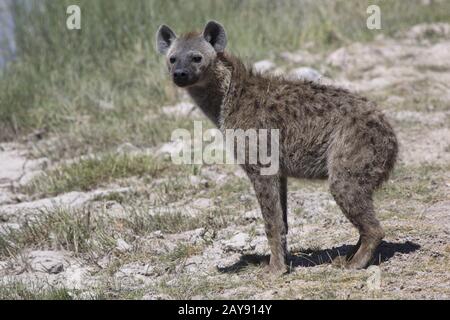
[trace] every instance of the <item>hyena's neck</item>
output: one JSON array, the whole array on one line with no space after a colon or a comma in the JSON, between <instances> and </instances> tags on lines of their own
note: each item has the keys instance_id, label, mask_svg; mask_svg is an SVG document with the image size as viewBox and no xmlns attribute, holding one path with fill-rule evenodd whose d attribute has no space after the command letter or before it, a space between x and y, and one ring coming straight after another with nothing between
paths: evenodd
<instances>
[{"instance_id":1,"label":"hyena's neck","mask_svg":"<svg viewBox=\"0 0 450 320\"><path fill-rule=\"evenodd\" d=\"M207 79L206 78L203 85L190 87L187 91L194 101L202 110L205 114L216 126L220 127L221 123L221 116L223 113L223 109L225 106L225 101L229 92L232 81L234 82L235 75L234 74L236 70L235 61L232 61L230 57L226 55L222 55L217 60L211 68L212 68Z\"/></svg>"}]
</instances>

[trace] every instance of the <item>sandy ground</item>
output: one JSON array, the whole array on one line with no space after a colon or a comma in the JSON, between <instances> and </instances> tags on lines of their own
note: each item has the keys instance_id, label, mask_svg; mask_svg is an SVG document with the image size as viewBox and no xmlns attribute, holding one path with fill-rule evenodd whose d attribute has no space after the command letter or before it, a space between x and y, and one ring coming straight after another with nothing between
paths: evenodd
<instances>
[{"instance_id":1,"label":"sandy ground","mask_svg":"<svg viewBox=\"0 0 450 320\"><path fill-rule=\"evenodd\" d=\"M368 44L355 43L326 54L312 54L305 51L281 53L276 60L259 62L256 67L265 72L282 73L292 77L312 77L316 80L349 88L375 100L388 116L398 135L400 143L398 170L376 197L376 208L387 235L377 254L377 262L367 270L354 271L344 270L330 264L331 258L344 253L357 241L357 233L339 211L324 182L291 180L289 190L289 246L291 254L291 273L275 280L263 273L268 251L262 221L253 192L247 182L242 182L244 190L233 190L233 182L245 179L239 168L216 166L203 166L199 175L191 177L190 184L195 187L210 183L216 188L219 195L225 188L239 195L237 202L227 203L202 191L154 210L160 212L183 210L187 216L195 216L214 207L224 207L233 212L227 225L213 230L203 227L178 233L154 231L131 242L119 238L114 252L98 258L95 262L68 250L30 246L18 256L0 258L1 283L19 281L34 288L42 282L45 286L67 288L75 298L94 298L100 289L118 292L139 291L135 298L154 299L199 298L300 299L304 298L335 299L370 298L419 299L450 299L450 29L450 24L417 25L392 39L380 37ZM0 232L9 228L21 228L25 222L39 215L42 210L60 206L80 208L98 203L98 198L113 193L127 193L134 187L102 189L89 192L72 192L52 198L30 200L16 190L47 167L47 159L29 159L27 146L19 143L0 144ZM179 105L162 108L175 117L199 117L198 111L186 100ZM106 214L121 216L131 215L119 203L109 200ZM194 250L167 263L167 257L174 257L180 246L188 246ZM143 247L147 255L140 258L126 259ZM162 151L172 148L169 144L161 146ZM164 179L153 183L164 184Z\"/></svg>"}]
</instances>

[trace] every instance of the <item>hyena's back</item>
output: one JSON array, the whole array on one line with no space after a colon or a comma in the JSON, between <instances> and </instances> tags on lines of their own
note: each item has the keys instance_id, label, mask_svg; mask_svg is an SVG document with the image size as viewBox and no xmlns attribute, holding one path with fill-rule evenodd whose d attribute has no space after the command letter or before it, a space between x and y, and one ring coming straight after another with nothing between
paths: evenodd
<instances>
[{"instance_id":1,"label":"hyena's back","mask_svg":"<svg viewBox=\"0 0 450 320\"><path fill-rule=\"evenodd\" d=\"M394 132L382 113L375 109L375 106L363 97L353 94L343 89L302 81L290 81L279 78L266 78L256 75L247 79L240 96L239 107L225 119L223 126L227 128L253 128L280 129L280 169L284 175L305 178L325 178L331 176L337 179L349 171L356 182L367 184L373 189L380 185L388 176L394 165L397 154L397 141Z\"/></svg>"}]
</instances>

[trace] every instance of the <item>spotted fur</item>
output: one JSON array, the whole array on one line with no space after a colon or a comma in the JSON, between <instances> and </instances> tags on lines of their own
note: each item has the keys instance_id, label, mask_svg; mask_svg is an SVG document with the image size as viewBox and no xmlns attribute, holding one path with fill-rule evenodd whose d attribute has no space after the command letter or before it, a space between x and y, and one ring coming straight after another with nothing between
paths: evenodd
<instances>
[{"instance_id":1,"label":"spotted fur","mask_svg":"<svg viewBox=\"0 0 450 320\"><path fill-rule=\"evenodd\" d=\"M261 166L246 164L242 165L254 187L265 222L265 227L271 252L269 268L274 272L285 272L287 259L287 177L328 179L331 193L344 214L359 231L360 238L352 253L348 255L346 265L350 268L364 268L371 262L374 252L384 236L384 232L375 216L372 197L374 191L387 179L395 164L398 151L398 145L395 133L383 114L367 99L344 89L301 80L294 81L278 76L262 75L245 66L238 58L221 50L212 50L214 37L206 37L204 32L181 37L171 46L170 51L182 55L188 48L208 56L198 81L186 86L186 90L200 108L221 130L232 129L280 129L280 170L276 175L266 176L260 174ZM226 32L217 22L209 22L205 31L212 23L214 32Z\"/></svg>"}]
</instances>

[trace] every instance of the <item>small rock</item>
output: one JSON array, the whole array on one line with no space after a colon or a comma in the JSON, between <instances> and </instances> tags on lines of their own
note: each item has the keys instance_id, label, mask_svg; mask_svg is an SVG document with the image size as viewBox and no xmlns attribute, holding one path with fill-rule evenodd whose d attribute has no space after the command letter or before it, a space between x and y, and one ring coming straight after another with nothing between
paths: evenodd
<instances>
[{"instance_id":1,"label":"small rock","mask_svg":"<svg viewBox=\"0 0 450 320\"><path fill-rule=\"evenodd\" d=\"M0 212L0 222L5 223L3 222L7 222L9 221L9 217L5 214L1 214Z\"/></svg>"},{"instance_id":2,"label":"small rock","mask_svg":"<svg viewBox=\"0 0 450 320\"><path fill-rule=\"evenodd\" d=\"M244 233L238 233L230 239L225 241L223 241L224 249L226 251L230 251L241 252L250 249L249 242L250 242L250 238L248 234Z\"/></svg>"},{"instance_id":3,"label":"small rock","mask_svg":"<svg viewBox=\"0 0 450 320\"><path fill-rule=\"evenodd\" d=\"M196 186L200 184L201 182L201 178L198 176L191 175L189 179L190 179L190 182L191 184Z\"/></svg>"},{"instance_id":4,"label":"small rock","mask_svg":"<svg viewBox=\"0 0 450 320\"><path fill-rule=\"evenodd\" d=\"M57 274L62 272L63 270L64 272L64 265L62 263L58 263L54 265L48 270L48 273L53 274Z\"/></svg>"},{"instance_id":5,"label":"small rock","mask_svg":"<svg viewBox=\"0 0 450 320\"><path fill-rule=\"evenodd\" d=\"M1 186L0 187L0 205L12 204L16 202L14 199L14 194L11 193L6 190L3 190ZM2 218L2 216L5 217L7 216L3 215L0 214L0 222Z\"/></svg>"},{"instance_id":6,"label":"small rock","mask_svg":"<svg viewBox=\"0 0 450 320\"><path fill-rule=\"evenodd\" d=\"M202 239L206 242L210 242L216 238L216 231L213 229L206 229L201 236Z\"/></svg>"},{"instance_id":7,"label":"small rock","mask_svg":"<svg viewBox=\"0 0 450 320\"><path fill-rule=\"evenodd\" d=\"M444 38L450 36L450 24L446 23L422 23L424 24L419 24L412 27L404 33L407 38L416 39L420 39L433 37L442 37Z\"/></svg>"},{"instance_id":8,"label":"small rock","mask_svg":"<svg viewBox=\"0 0 450 320\"><path fill-rule=\"evenodd\" d=\"M9 263L6 261L0 261L0 271L1 273L2 269L6 269Z\"/></svg>"},{"instance_id":9,"label":"small rock","mask_svg":"<svg viewBox=\"0 0 450 320\"><path fill-rule=\"evenodd\" d=\"M97 265L99 265L102 269L103 267L103 269L108 267L108 266L111 262L111 256L109 255L107 255L102 257L98 260L97 261Z\"/></svg>"},{"instance_id":10,"label":"small rock","mask_svg":"<svg viewBox=\"0 0 450 320\"><path fill-rule=\"evenodd\" d=\"M71 265L70 267L66 269L65 273L64 286L70 290L81 290L85 287L86 279L89 273L87 268L82 267L78 265Z\"/></svg>"},{"instance_id":11,"label":"small rock","mask_svg":"<svg viewBox=\"0 0 450 320\"><path fill-rule=\"evenodd\" d=\"M149 276L155 275L155 267L148 264L140 263L136 262L134 263L130 263L123 266L118 270L118 274L125 276L138 276L136 275L148 277Z\"/></svg>"},{"instance_id":12,"label":"small rock","mask_svg":"<svg viewBox=\"0 0 450 320\"><path fill-rule=\"evenodd\" d=\"M267 245L267 238L264 231L259 233L263 233L263 234L253 238L250 243L250 248L257 254L263 255L268 254L269 254L269 249Z\"/></svg>"},{"instance_id":13,"label":"small rock","mask_svg":"<svg viewBox=\"0 0 450 320\"><path fill-rule=\"evenodd\" d=\"M111 101L101 100L98 103L98 107L103 110L113 110L115 108L113 103Z\"/></svg>"},{"instance_id":14,"label":"small rock","mask_svg":"<svg viewBox=\"0 0 450 320\"><path fill-rule=\"evenodd\" d=\"M39 171L48 167L50 163L50 161L49 159L44 157L44 158L29 160L26 162L24 167L26 171Z\"/></svg>"},{"instance_id":15,"label":"small rock","mask_svg":"<svg viewBox=\"0 0 450 320\"><path fill-rule=\"evenodd\" d=\"M72 208L77 208L81 207L88 202L99 197L104 197L112 193L122 193L129 192L130 188L115 188L117 189L101 190L96 190L89 192L79 192L75 191L66 193L55 197L41 199L33 201L9 205L2 205L0 209L4 214L17 216L19 215L23 217L26 214L34 214L42 212L38 210L43 208L50 209L59 206L66 206Z\"/></svg>"},{"instance_id":16,"label":"small rock","mask_svg":"<svg viewBox=\"0 0 450 320\"><path fill-rule=\"evenodd\" d=\"M19 230L21 226L17 223L3 223L1 224L0 225L0 235L5 234L11 233L10 232L15 230ZM5 242L8 240L4 240Z\"/></svg>"},{"instance_id":17,"label":"small rock","mask_svg":"<svg viewBox=\"0 0 450 320\"><path fill-rule=\"evenodd\" d=\"M164 236L161 230L159 230L152 232L151 235L152 236L157 239L164 239Z\"/></svg>"},{"instance_id":18,"label":"small rock","mask_svg":"<svg viewBox=\"0 0 450 320\"><path fill-rule=\"evenodd\" d=\"M199 228L198 228L192 231L191 241L194 240L194 242L197 238L201 238L205 232L207 230L203 227Z\"/></svg>"},{"instance_id":19,"label":"small rock","mask_svg":"<svg viewBox=\"0 0 450 320\"><path fill-rule=\"evenodd\" d=\"M3 144L5 151L0 152L0 184L4 184L2 183L8 184L13 181L18 180L24 173L24 167L27 163L27 159L21 150L15 150L13 144L9 145Z\"/></svg>"},{"instance_id":20,"label":"small rock","mask_svg":"<svg viewBox=\"0 0 450 320\"><path fill-rule=\"evenodd\" d=\"M197 199L192 202L192 206L197 208L202 209L210 208L215 205L211 199L204 198L200 198L198 199Z\"/></svg>"},{"instance_id":21,"label":"small rock","mask_svg":"<svg viewBox=\"0 0 450 320\"><path fill-rule=\"evenodd\" d=\"M129 244L124 240L120 238L118 239L117 240L116 249L122 252L126 252L131 250L132 249L132 245Z\"/></svg>"},{"instance_id":22,"label":"small rock","mask_svg":"<svg viewBox=\"0 0 450 320\"><path fill-rule=\"evenodd\" d=\"M284 52L280 54L280 57L285 60L291 62L298 64L309 65L313 63L318 59L310 53L306 51L300 51L302 50L295 52Z\"/></svg>"},{"instance_id":23,"label":"small rock","mask_svg":"<svg viewBox=\"0 0 450 320\"><path fill-rule=\"evenodd\" d=\"M24 173L20 179L19 178L18 185L21 187L23 187L27 185L39 174L43 172L44 171L36 171L38 170L34 171L24 172Z\"/></svg>"},{"instance_id":24,"label":"small rock","mask_svg":"<svg viewBox=\"0 0 450 320\"><path fill-rule=\"evenodd\" d=\"M249 195L241 195L239 198L240 201L245 202L249 202L253 200L253 197Z\"/></svg>"},{"instance_id":25,"label":"small rock","mask_svg":"<svg viewBox=\"0 0 450 320\"><path fill-rule=\"evenodd\" d=\"M264 73L270 71L270 70L275 68L276 66L272 61L268 60L263 60L255 63L254 62L253 69L257 72Z\"/></svg>"},{"instance_id":26,"label":"small rock","mask_svg":"<svg viewBox=\"0 0 450 320\"><path fill-rule=\"evenodd\" d=\"M321 81L319 80L323 77L322 76L317 70L307 67L302 67L293 70L289 72L288 77L288 78L293 79L302 80L306 80L316 82Z\"/></svg>"},{"instance_id":27,"label":"small rock","mask_svg":"<svg viewBox=\"0 0 450 320\"><path fill-rule=\"evenodd\" d=\"M254 209L256 210L252 210L245 213L244 214L243 216L246 221L256 221L260 216L261 218L261 214L259 209Z\"/></svg>"},{"instance_id":28,"label":"small rock","mask_svg":"<svg viewBox=\"0 0 450 320\"><path fill-rule=\"evenodd\" d=\"M193 234L190 239L190 242L196 244L204 243L205 242L210 243L216 236L216 232L212 229L207 229L202 227L194 230Z\"/></svg>"},{"instance_id":29,"label":"small rock","mask_svg":"<svg viewBox=\"0 0 450 320\"><path fill-rule=\"evenodd\" d=\"M114 201L113 201L106 203L106 207L108 215L109 216L115 218L123 219L128 217L128 213L122 205Z\"/></svg>"},{"instance_id":30,"label":"small rock","mask_svg":"<svg viewBox=\"0 0 450 320\"><path fill-rule=\"evenodd\" d=\"M38 250L32 251L28 254L29 264L33 270L40 272L44 272L52 274L61 273L64 269L64 263L68 264L66 260L69 258L68 254L64 252L60 251L43 251Z\"/></svg>"},{"instance_id":31,"label":"small rock","mask_svg":"<svg viewBox=\"0 0 450 320\"><path fill-rule=\"evenodd\" d=\"M377 266L371 266L367 269L367 273L369 273L370 274L367 280L367 286L369 291L373 291L380 290L381 288L381 269Z\"/></svg>"}]
</instances>

